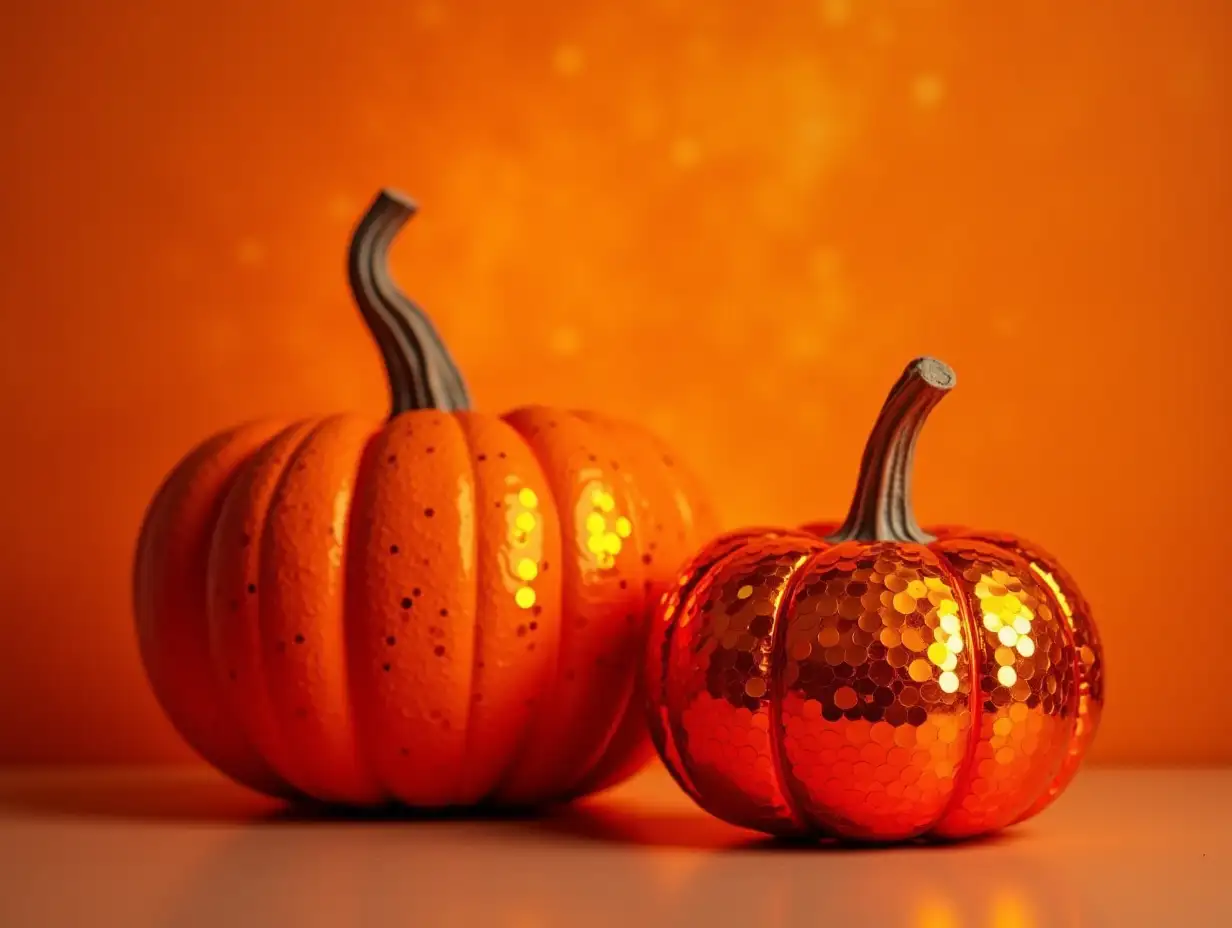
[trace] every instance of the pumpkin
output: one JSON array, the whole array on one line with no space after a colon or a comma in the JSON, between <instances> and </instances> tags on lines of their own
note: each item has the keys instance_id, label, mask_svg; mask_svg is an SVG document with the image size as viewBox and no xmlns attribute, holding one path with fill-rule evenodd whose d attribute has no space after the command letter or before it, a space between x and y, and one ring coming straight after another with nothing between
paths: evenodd
<instances>
[{"instance_id":1,"label":"pumpkin","mask_svg":"<svg viewBox=\"0 0 1232 928\"><path fill-rule=\"evenodd\" d=\"M354 232L349 255L350 288L385 360L393 401L388 421L352 413L296 422L256 421L211 437L185 457L167 477L145 515L135 557L134 603L141 658L160 706L186 741L206 760L242 784L275 795L357 805L398 802L414 806L528 805L580 795L623 779L653 755L634 688L650 616L677 563L710 531L710 513L695 483L658 440L632 425L594 413L530 406L498 416L472 412L465 383L429 319L393 284L386 251L415 208L404 196L384 190Z\"/></svg>"},{"instance_id":2,"label":"pumpkin","mask_svg":"<svg viewBox=\"0 0 1232 928\"><path fill-rule=\"evenodd\" d=\"M916 440L930 410L956 382L951 368L932 358L912 361L889 395L867 443L852 506L845 522L735 531L711 541L685 565L652 624L646 670L650 726L658 752L679 784L701 807L734 824L783 836L825 836L868 841L965 838L999 829L1041 812L1070 781L1099 724L1103 700L1102 652L1088 605L1070 575L1043 548L1010 534L948 527L920 529L911 510L910 476Z\"/></svg>"}]
</instances>

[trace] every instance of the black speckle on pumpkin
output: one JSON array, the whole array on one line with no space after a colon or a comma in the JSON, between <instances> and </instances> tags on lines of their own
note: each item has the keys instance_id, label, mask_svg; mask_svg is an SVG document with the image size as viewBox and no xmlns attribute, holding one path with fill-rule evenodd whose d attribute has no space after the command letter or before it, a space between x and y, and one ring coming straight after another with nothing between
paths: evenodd
<instances>
[{"instance_id":1,"label":"black speckle on pumpkin","mask_svg":"<svg viewBox=\"0 0 1232 928\"><path fill-rule=\"evenodd\" d=\"M500 509L502 508L502 501L498 500L496 500L494 506L495 504L495 508Z\"/></svg>"},{"instance_id":2,"label":"black speckle on pumpkin","mask_svg":"<svg viewBox=\"0 0 1232 928\"><path fill-rule=\"evenodd\" d=\"M628 588L628 581L625 579L621 579L619 582L619 588L623 590Z\"/></svg>"},{"instance_id":3,"label":"black speckle on pumpkin","mask_svg":"<svg viewBox=\"0 0 1232 928\"><path fill-rule=\"evenodd\" d=\"M502 451L498 453L498 458L504 460L502 459L506 459L507 455L506 452Z\"/></svg>"},{"instance_id":4,"label":"black speckle on pumpkin","mask_svg":"<svg viewBox=\"0 0 1232 928\"><path fill-rule=\"evenodd\" d=\"M527 629L526 625L522 624L517 626L516 633L518 637L523 637L527 634Z\"/></svg>"},{"instance_id":5,"label":"black speckle on pumpkin","mask_svg":"<svg viewBox=\"0 0 1232 928\"><path fill-rule=\"evenodd\" d=\"M648 565L652 562L652 556L648 553L643 554L641 560L643 564Z\"/></svg>"},{"instance_id":6,"label":"black speckle on pumpkin","mask_svg":"<svg viewBox=\"0 0 1232 928\"><path fill-rule=\"evenodd\" d=\"M597 456L593 453L588 455L588 460L593 463L598 461L597 460Z\"/></svg>"},{"instance_id":7,"label":"black speckle on pumpkin","mask_svg":"<svg viewBox=\"0 0 1232 928\"><path fill-rule=\"evenodd\" d=\"M408 597L403 597L400 604L403 609L409 609L412 607L413 603L412 599Z\"/></svg>"},{"instance_id":8,"label":"black speckle on pumpkin","mask_svg":"<svg viewBox=\"0 0 1232 928\"><path fill-rule=\"evenodd\" d=\"M610 468L614 471L619 471L620 467L619 463L613 459L610 463Z\"/></svg>"},{"instance_id":9,"label":"black speckle on pumpkin","mask_svg":"<svg viewBox=\"0 0 1232 928\"><path fill-rule=\"evenodd\" d=\"M390 554L395 555L399 553L399 546L396 544L392 544L389 549Z\"/></svg>"},{"instance_id":10,"label":"black speckle on pumpkin","mask_svg":"<svg viewBox=\"0 0 1232 928\"><path fill-rule=\"evenodd\" d=\"M675 463L674 459L669 455L664 455L662 459L663 463L668 467L674 467Z\"/></svg>"},{"instance_id":11,"label":"black speckle on pumpkin","mask_svg":"<svg viewBox=\"0 0 1232 928\"><path fill-rule=\"evenodd\" d=\"M387 463L392 464L396 463L397 459L396 454L390 454L387 458Z\"/></svg>"},{"instance_id":12,"label":"black speckle on pumpkin","mask_svg":"<svg viewBox=\"0 0 1232 928\"><path fill-rule=\"evenodd\" d=\"M247 592L250 594L255 594L257 590L256 583L249 583L247 586Z\"/></svg>"},{"instance_id":13,"label":"black speckle on pumpkin","mask_svg":"<svg viewBox=\"0 0 1232 928\"><path fill-rule=\"evenodd\" d=\"M531 621L529 624L529 630L533 631L537 630L539 624L535 621Z\"/></svg>"},{"instance_id":14,"label":"black speckle on pumpkin","mask_svg":"<svg viewBox=\"0 0 1232 928\"><path fill-rule=\"evenodd\" d=\"M301 645L305 643L305 636L301 633L297 633L294 637L294 641L296 645Z\"/></svg>"},{"instance_id":15,"label":"black speckle on pumpkin","mask_svg":"<svg viewBox=\"0 0 1232 928\"><path fill-rule=\"evenodd\" d=\"M412 596L417 597L421 596L421 589L417 587L412 589Z\"/></svg>"},{"instance_id":16,"label":"black speckle on pumpkin","mask_svg":"<svg viewBox=\"0 0 1232 928\"><path fill-rule=\"evenodd\" d=\"M382 663L382 670L385 672L390 672L393 666L389 663Z\"/></svg>"},{"instance_id":17,"label":"black speckle on pumpkin","mask_svg":"<svg viewBox=\"0 0 1232 928\"><path fill-rule=\"evenodd\" d=\"M545 572L549 569L549 564L546 560L540 563L540 573Z\"/></svg>"},{"instance_id":18,"label":"black speckle on pumpkin","mask_svg":"<svg viewBox=\"0 0 1232 928\"><path fill-rule=\"evenodd\" d=\"M482 453L477 456L477 460L481 462L482 462L486 461L487 457L487 455Z\"/></svg>"},{"instance_id":19,"label":"black speckle on pumpkin","mask_svg":"<svg viewBox=\"0 0 1232 928\"><path fill-rule=\"evenodd\" d=\"M548 424L550 428L557 428L558 424L556 420L550 420Z\"/></svg>"},{"instance_id":20,"label":"black speckle on pumpkin","mask_svg":"<svg viewBox=\"0 0 1232 928\"><path fill-rule=\"evenodd\" d=\"M438 611L441 617L448 617L448 608L442 608Z\"/></svg>"},{"instance_id":21,"label":"black speckle on pumpkin","mask_svg":"<svg viewBox=\"0 0 1232 928\"><path fill-rule=\"evenodd\" d=\"M446 651L445 647L442 645L437 645L434 649L434 654L438 657L442 657L445 655Z\"/></svg>"},{"instance_id":22,"label":"black speckle on pumpkin","mask_svg":"<svg viewBox=\"0 0 1232 928\"><path fill-rule=\"evenodd\" d=\"M533 640L527 644L526 651L531 652L535 650L536 644Z\"/></svg>"},{"instance_id":23,"label":"black speckle on pumpkin","mask_svg":"<svg viewBox=\"0 0 1232 928\"><path fill-rule=\"evenodd\" d=\"M408 757L410 753L408 747L400 747L399 754L403 757Z\"/></svg>"},{"instance_id":24,"label":"black speckle on pumpkin","mask_svg":"<svg viewBox=\"0 0 1232 928\"><path fill-rule=\"evenodd\" d=\"M436 451L435 450L434 446L427 446L425 450L427 454L432 454Z\"/></svg>"},{"instance_id":25,"label":"black speckle on pumpkin","mask_svg":"<svg viewBox=\"0 0 1232 928\"><path fill-rule=\"evenodd\" d=\"M308 711L306 707L298 707L295 712L296 717L299 719L307 719L308 715Z\"/></svg>"},{"instance_id":26,"label":"black speckle on pumpkin","mask_svg":"<svg viewBox=\"0 0 1232 928\"><path fill-rule=\"evenodd\" d=\"M396 637L392 635L385 637L385 642L388 646L392 646L396 644Z\"/></svg>"},{"instance_id":27,"label":"black speckle on pumpkin","mask_svg":"<svg viewBox=\"0 0 1232 928\"><path fill-rule=\"evenodd\" d=\"M434 517L435 513L435 508L429 507L424 509L424 517L430 518Z\"/></svg>"},{"instance_id":28,"label":"black speckle on pumpkin","mask_svg":"<svg viewBox=\"0 0 1232 928\"><path fill-rule=\"evenodd\" d=\"M537 616L541 615L543 610L542 606L537 604L532 609L532 615Z\"/></svg>"}]
</instances>

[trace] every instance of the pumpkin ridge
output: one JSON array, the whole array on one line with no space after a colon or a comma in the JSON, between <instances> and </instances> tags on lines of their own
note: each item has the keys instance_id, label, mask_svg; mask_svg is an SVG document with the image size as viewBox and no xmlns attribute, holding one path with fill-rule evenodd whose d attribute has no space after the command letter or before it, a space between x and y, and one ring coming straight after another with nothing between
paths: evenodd
<instances>
[{"instance_id":1,"label":"pumpkin ridge","mask_svg":"<svg viewBox=\"0 0 1232 928\"><path fill-rule=\"evenodd\" d=\"M161 591L177 578L167 576L168 535L185 516L184 497L206 469L227 449L242 442L248 445L221 480L210 503L210 511L202 518L196 541L206 552L223 498L243 463L277 430L274 420L260 420L217 433L180 458L165 480L146 511L134 556L133 597L139 655L156 701L180 738L197 754L237 782L268 793L277 793L280 779L257 750L244 739L230 738L231 744L216 742L216 719L202 718L201 706L210 704L209 693L219 696L208 651L201 658L205 694L198 694L193 704L186 703L182 684L169 682L182 670L173 663L169 640L184 633L186 624L174 608L169 608ZM206 575L197 565L203 550L182 552L183 565L205 585ZM198 630L208 650L208 621L203 602L201 620L207 626ZM222 710L211 704L205 713L224 716Z\"/></svg>"},{"instance_id":2,"label":"pumpkin ridge","mask_svg":"<svg viewBox=\"0 0 1232 928\"><path fill-rule=\"evenodd\" d=\"M206 568L206 605L209 627L211 657L217 679L227 681L220 684L220 702L231 721L292 795L303 795L302 791L286 774L288 752L273 719L264 649L261 644L259 621L259 588L250 593L243 589L232 590L235 610L243 610L250 599L254 610L251 615L237 616L235 620L255 623L256 642L251 654L253 666L245 669L258 675L257 695L271 731L263 733L275 741L272 754L269 743L251 731L234 701L224 692L235 670L232 655L224 651L224 608L221 599L225 594L218 575L238 558L232 540L222 534L230 519L243 517L232 512L241 506L247 511L258 505L251 537L257 539L253 563L247 566L255 579L260 573L260 539L275 489L298 449L320 421L308 419L294 422L263 442L253 455L241 465L235 481L226 493L214 524ZM249 496L266 467L277 471L266 476L269 487L255 499ZM278 444L284 441L289 444L278 461ZM235 582L246 583L245 577L235 577Z\"/></svg>"},{"instance_id":3,"label":"pumpkin ridge","mask_svg":"<svg viewBox=\"0 0 1232 928\"><path fill-rule=\"evenodd\" d=\"M955 566L944 551L935 549L932 543L926 546L935 556L941 573L953 594L962 618L961 626L964 631L964 647L969 649L969 671L971 678L968 706L971 717L967 735L967 745L962 755L961 768L955 772L951 794L938 815L920 833L932 836L935 829L946 820L966 796L974 775L977 746L980 742L984 713L984 696L981 683L985 656L975 641L979 626L975 622L970 603Z\"/></svg>"},{"instance_id":4,"label":"pumpkin ridge","mask_svg":"<svg viewBox=\"0 0 1232 928\"><path fill-rule=\"evenodd\" d=\"M287 749L299 781L292 784L321 800L372 803L386 792L360 749L356 723L353 684L348 669L346 561L356 484L364 452L373 439L373 425L360 415L340 414L320 419L294 450L273 491L261 532L257 591L274 589L274 596L261 596L257 603L271 708L282 729L292 734ZM316 533L300 533L302 519L314 523L325 507L332 507L330 531L339 552L338 564L329 566L325 552L306 541ZM329 620L320 618L315 594L312 607L301 614L304 585L328 586L316 574L323 562L338 581L337 593L333 593ZM328 500L322 500L312 482L327 476ZM316 630L318 641L305 641L302 633L290 638L291 627L310 635ZM287 590L286 573L297 574L294 592ZM309 700L309 705L293 705L292 694ZM360 428L365 433L362 442L355 441ZM287 532L297 543L287 545ZM348 490L342 509L343 489ZM324 698L325 705L311 704ZM309 615L312 621L299 625Z\"/></svg>"},{"instance_id":5,"label":"pumpkin ridge","mask_svg":"<svg viewBox=\"0 0 1232 928\"><path fill-rule=\"evenodd\" d=\"M773 637L769 659L772 674L768 712L769 716L768 732L773 768L779 792L783 796L794 825L802 834L812 828L826 834L834 831L812 813L798 793L797 779L789 773L790 762L786 752L786 734L783 709L786 694L785 669L789 664L786 645L790 610L801 583L816 559L824 555L830 545L822 540L820 549L803 554L793 567L774 610L773 621Z\"/></svg>"}]
</instances>

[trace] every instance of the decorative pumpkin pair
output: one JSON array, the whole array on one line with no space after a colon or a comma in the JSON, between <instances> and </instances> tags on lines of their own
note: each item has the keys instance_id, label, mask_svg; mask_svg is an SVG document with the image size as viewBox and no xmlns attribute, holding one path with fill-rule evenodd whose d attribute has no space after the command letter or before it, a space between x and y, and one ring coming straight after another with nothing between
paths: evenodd
<instances>
[{"instance_id":1,"label":"decorative pumpkin pair","mask_svg":"<svg viewBox=\"0 0 1232 928\"><path fill-rule=\"evenodd\" d=\"M959 838L997 829L1042 810L1069 782L1098 725L1103 697L1100 647L1085 599L1053 557L1015 536L947 527L921 531L910 512L910 470L916 438L930 410L955 381L948 367L930 358L913 362L890 394L867 445L854 502L845 523L734 532L712 539L713 517L695 483L653 436L593 413L530 406L496 417L472 413L462 378L429 320L388 278L386 250L415 207L388 190L379 195L354 232L348 269L355 299L382 352L391 387L392 413L385 424L358 415L244 425L206 440L171 472L147 512L135 560L134 595L142 659L162 708L189 744L231 778L270 794L354 805L528 805L573 798L621 781L651 756L646 729L677 783L705 809L735 824L781 835L831 835L854 839Z\"/></svg>"},{"instance_id":2,"label":"decorative pumpkin pair","mask_svg":"<svg viewBox=\"0 0 1232 928\"><path fill-rule=\"evenodd\" d=\"M172 471L147 512L136 553L134 595L140 649L149 680L166 714L193 749L229 776L265 793L357 805L397 802L418 806L539 803L583 794L625 778L652 755L636 685L649 615L686 554L714 530L704 498L670 452L642 430L592 413L529 406L498 417L470 412L466 385L430 322L392 283L386 265L387 249L415 207L388 190L378 196L354 233L349 260L350 287L385 359L393 408L385 424L361 415L245 425L206 440Z\"/></svg>"},{"instance_id":3,"label":"decorative pumpkin pair","mask_svg":"<svg viewBox=\"0 0 1232 928\"><path fill-rule=\"evenodd\" d=\"M956 382L950 368L927 357L910 364L887 399L865 449L854 500L845 522L729 533L709 543L683 569L652 624L646 672L652 734L661 756L678 783L700 806L731 823L783 836L811 835L870 841L964 838L1000 829L1042 811L1068 784L1097 729L1104 699L1100 642L1087 604L1069 574L1041 548L1009 534L946 526L921 530L911 512L910 479L915 443L929 412Z\"/></svg>"}]
</instances>

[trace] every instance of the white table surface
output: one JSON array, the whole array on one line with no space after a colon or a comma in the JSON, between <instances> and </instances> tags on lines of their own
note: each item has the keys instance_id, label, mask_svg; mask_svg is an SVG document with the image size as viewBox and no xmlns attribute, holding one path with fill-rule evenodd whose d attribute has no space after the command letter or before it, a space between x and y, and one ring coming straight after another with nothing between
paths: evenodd
<instances>
[{"instance_id":1,"label":"white table surface","mask_svg":"<svg viewBox=\"0 0 1232 928\"><path fill-rule=\"evenodd\" d=\"M1084 770L1059 803L1040 817L992 839L950 847L877 850L782 846L718 822L693 807L657 765L617 790L537 820L306 820L200 769L0 770L0 927L53 928L60 926L294 926L298 928L368 926L555 928L559 926L749 926L914 926L920 928L1075 926L1232 926L1232 770Z\"/></svg>"}]
</instances>

